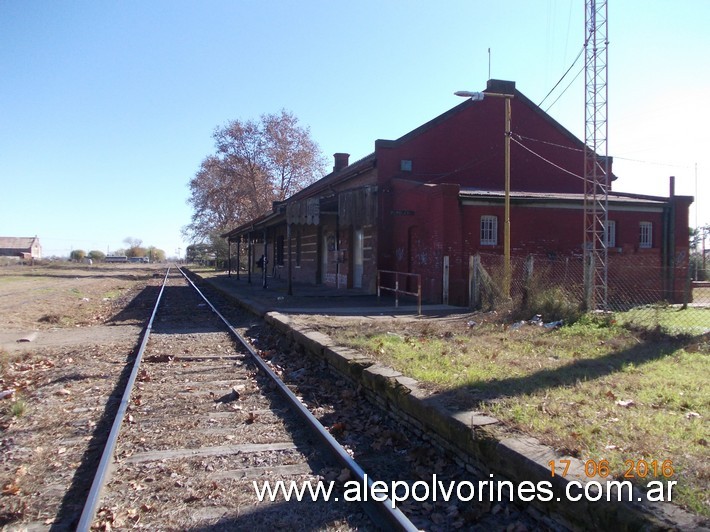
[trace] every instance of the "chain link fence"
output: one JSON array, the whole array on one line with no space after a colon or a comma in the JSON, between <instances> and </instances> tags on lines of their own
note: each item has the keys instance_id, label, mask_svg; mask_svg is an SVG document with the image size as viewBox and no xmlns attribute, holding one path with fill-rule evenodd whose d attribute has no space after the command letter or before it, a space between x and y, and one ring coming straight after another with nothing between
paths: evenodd
<instances>
[{"instance_id":1,"label":"chain link fence","mask_svg":"<svg viewBox=\"0 0 710 532\"><path fill-rule=\"evenodd\" d=\"M700 335L710 332L710 282L693 281L694 273L681 256L677 258L676 268L661 267L659 255L632 255L610 254L608 258L607 302L606 309L610 318L625 325L660 330L671 335ZM584 312L585 285L584 280L584 259L582 255L532 255L511 257L510 299L503 294L504 270L504 259L501 255L480 253L471 258L471 306L485 310L510 309L515 319L529 320L534 319L547 323L571 322L577 320ZM598 300L597 307L603 306Z\"/></svg>"}]
</instances>

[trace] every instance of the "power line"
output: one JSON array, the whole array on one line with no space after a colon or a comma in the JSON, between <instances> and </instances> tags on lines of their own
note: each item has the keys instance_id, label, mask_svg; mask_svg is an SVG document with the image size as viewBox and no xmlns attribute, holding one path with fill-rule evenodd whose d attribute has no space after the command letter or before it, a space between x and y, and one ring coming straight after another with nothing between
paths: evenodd
<instances>
[{"instance_id":1,"label":"power line","mask_svg":"<svg viewBox=\"0 0 710 532\"><path fill-rule=\"evenodd\" d=\"M527 151L554 167L574 177L579 179L584 180L584 177L574 173L560 166L541 155L526 146L516 139L511 137L511 140L523 148Z\"/></svg>"},{"instance_id":2,"label":"power line","mask_svg":"<svg viewBox=\"0 0 710 532\"><path fill-rule=\"evenodd\" d=\"M614 156L614 160L622 160L639 163L658 166L663 166L675 168L682 168L686 169L693 168L693 165L685 165L669 163L657 162L638 159L629 158L621 156Z\"/></svg>"},{"instance_id":3,"label":"power line","mask_svg":"<svg viewBox=\"0 0 710 532\"><path fill-rule=\"evenodd\" d=\"M577 62L581 56L584 51L585 47L583 46L571 65L570 66L555 84L552 88L547 94L540 102L538 105L540 108L545 101L559 85L564 79ZM548 108L548 109L554 105L569 87L569 84L562 93L558 97ZM572 80L574 81L579 74Z\"/></svg>"},{"instance_id":4,"label":"power line","mask_svg":"<svg viewBox=\"0 0 710 532\"><path fill-rule=\"evenodd\" d=\"M584 70L584 66L582 66L575 76L560 94L545 110L545 112L549 111L550 108L556 104L559 100L566 92L577 79L579 76Z\"/></svg>"},{"instance_id":5,"label":"power line","mask_svg":"<svg viewBox=\"0 0 710 532\"><path fill-rule=\"evenodd\" d=\"M568 150L570 151L583 152L584 150L580 148L576 148L564 145L530 137L518 134L513 134L520 139L524 139L533 141Z\"/></svg>"}]
</instances>

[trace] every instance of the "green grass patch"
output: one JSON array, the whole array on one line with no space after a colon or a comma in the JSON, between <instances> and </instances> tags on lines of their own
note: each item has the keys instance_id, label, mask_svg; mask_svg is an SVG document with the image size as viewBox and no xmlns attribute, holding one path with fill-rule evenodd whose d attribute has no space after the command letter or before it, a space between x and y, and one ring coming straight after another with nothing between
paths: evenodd
<instances>
[{"instance_id":1,"label":"green grass patch","mask_svg":"<svg viewBox=\"0 0 710 532\"><path fill-rule=\"evenodd\" d=\"M584 316L573 325L554 330L528 325L515 329L498 323L486 323L468 328L465 321L436 327L424 321L402 327L395 332L376 327L328 331L337 341L366 351L380 361L420 381L434 386L444 401L454 408L481 410L495 416L512 429L534 436L563 453L583 459L608 460L614 475L624 474L626 460L672 461L675 473L672 479L679 482L673 501L703 515L710 516L706 490L710 476L708 460L710 399L707 382L710 371L710 343L707 337L671 337L628 330L610 316L592 317ZM663 325L672 329L672 316ZM640 485L654 478L639 479Z\"/></svg>"},{"instance_id":2,"label":"green grass patch","mask_svg":"<svg viewBox=\"0 0 710 532\"><path fill-rule=\"evenodd\" d=\"M682 335L695 335L704 334L710 331L710 308L701 308L691 307L683 308L677 305L650 305L632 309L626 312L616 314L616 318L621 324L631 327L650 329L657 329L666 334L675 336Z\"/></svg>"},{"instance_id":3,"label":"green grass patch","mask_svg":"<svg viewBox=\"0 0 710 532\"><path fill-rule=\"evenodd\" d=\"M82 292L79 288L73 287L75 288L71 288L69 291L72 295L78 298L82 298L85 297L84 292Z\"/></svg>"},{"instance_id":4,"label":"green grass patch","mask_svg":"<svg viewBox=\"0 0 710 532\"><path fill-rule=\"evenodd\" d=\"M117 298L122 295L125 290L125 288L121 287L116 289L105 292L102 296L103 299L113 299Z\"/></svg>"},{"instance_id":5,"label":"green grass patch","mask_svg":"<svg viewBox=\"0 0 710 532\"><path fill-rule=\"evenodd\" d=\"M11 403L10 410L10 414L15 417L21 417L26 414L27 408L27 403L23 399L19 398Z\"/></svg>"},{"instance_id":6,"label":"green grass patch","mask_svg":"<svg viewBox=\"0 0 710 532\"><path fill-rule=\"evenodd\" d=\"M14 275L0 275L0 283L5 283L9 284L24 280L24 276Z\"/></svg>"}]
</instances>

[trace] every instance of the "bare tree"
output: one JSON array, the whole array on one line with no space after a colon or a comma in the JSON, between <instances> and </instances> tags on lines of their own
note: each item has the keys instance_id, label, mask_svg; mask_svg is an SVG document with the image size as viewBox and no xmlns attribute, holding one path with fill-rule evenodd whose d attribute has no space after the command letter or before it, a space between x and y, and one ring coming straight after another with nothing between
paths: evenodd
<instances>
[{"instance_id":1,"label":"bare tree","mask_svg":"<svg viewBox=\"0 0 710 532\"><path fill-rule=\"evenodd\" d=\"M136 248L141 246L142 242L142 240L138 238L130 237L131 236L124 238L123 242L128 246L131 248Z\"/></svg>"},{"instance_id":2,"label":"bare tree","mask_svg":"<svg viewBox=\"0 0 710 532\"><path fill-rule=\"evenodd\" d=\"M203 242L212 236L271 211L273 201L283 200L314 181L324 174L325 162L318 146L311 138L309 129L299 126L297 118L283 109L280 114L262 115L259 122L235 120L215 129L213 136L215 143L216 153L205 158L189 184L191 195L187 202L194 207L191 223L182 230L194 242Z\"/></svg>"},{"instance_id":3,"label":"bare tree","mask_svg":"<svg viewBox=\"0 0 710 532\"><path fill-rule=\"evenodd\" d=\"M311 138L309 129L299 127L297 118L285 110L281 110L280 114L262 116L262 123L264 132L267 166L273 182L275 199L280 201L285 199L313 182L315 174L321 175L324 170L325 162L316 143Z\"/></svg>"},{"instance_id":4,"label":"bare tree","mask_svg":"<svg viewBox=\"0 0 710 532\"><path fill-rule=\"evenodd\" d=\"M190 186L192 193L189 203L193 206L192 222L189 227L193 237L197 241L204 240L215 228L224 228L233 220L243 218L245 205L243 188L244 182L235 172L230 172L223 161L216 156L209 156L202 163L196 175L190 182Z\"/></svg>"}]
</instances>

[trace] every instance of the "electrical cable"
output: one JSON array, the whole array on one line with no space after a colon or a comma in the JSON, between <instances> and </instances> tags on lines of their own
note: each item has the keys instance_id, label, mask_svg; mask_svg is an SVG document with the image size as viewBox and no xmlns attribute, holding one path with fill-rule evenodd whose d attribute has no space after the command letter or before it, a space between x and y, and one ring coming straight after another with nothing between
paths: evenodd
<instances>
[{"instance_id":1,"label":"electrical cable","mask_svg":"<svg viewBox=\"0 0 710 532\"><path fill-rule=\"evenodd\" d=\"M537 153L523 144L518 140L511 137L512 141L519 145L527 151L554 167L578 179L585 180L585 178L570 171L554 163L543 156Z\"/></svg>"},{"instance_id":2,"label":"electrical cable","mask_svg":"<svg viewBox=\"0 0 710 532\"><path fill-rule=\"evenodd\" d=\"M550 108L556 104L559 100L566 92L576 80L579 76L584 70L584 66L582 66L582 67L575 76L560 94L545 110L545 112L549 111Z\"/></svg>"},{"instance_id":3,"label":"electrical cable","mask_svg":"<svg viewBox=\"0 0 710 532\"><path fill-rule=\"evenodd\" d=\"M522 135L518 134L512 134L512 136L516 136L519 139L523 139L541 143L560 148L565 149L570 151L583 152L584 150L580 148L576 148L555 143Z\"/></svg>"},{"instance_id":4,"label":"electrical cable","mask_svg":"<svg viewBox=\"0 0 710 532\"><path fill-rule=\"evenodd\" d=\"M581 56L585 49L588 39L587 37L587 41L581 49L574 61L552 88L542 100L538 105L540 108L545 101L559 85L564 79L577 62ZM569 88L569 84L565 89L560 96ZM558 97L548 109L560 98Z\"/></svg>"},{"instance_id":5,"label":"electrical cable","mask_svg":"<svg viewBox=\"0 0 710 532\"><path fill-rule=\"evenodd\" d=\"M663 166L675 168L685 168L685 169L694 167L691 165L686 165L667 163L651 161L636 159L620 156L614 156L614 160L615 159L633 162L651 165L659 166Z\"/></svg>"}]
</instances>

